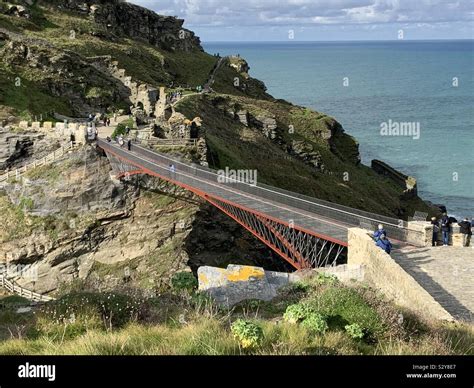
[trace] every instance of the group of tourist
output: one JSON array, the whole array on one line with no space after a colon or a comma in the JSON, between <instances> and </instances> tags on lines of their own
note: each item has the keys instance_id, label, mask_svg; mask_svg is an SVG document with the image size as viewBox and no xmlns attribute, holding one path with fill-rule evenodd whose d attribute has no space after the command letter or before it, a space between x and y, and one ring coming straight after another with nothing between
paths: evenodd
<instances>
[{"instance_id":1,"label":"group of tourist","mask_svg":"<svg viewBox=\"0 0 474 388\"><path fill-rule=\"evenodd\" d=\"M180 91L176 91L171 93L167 96L167 99L169 103L173 103L180 100L182 97L182 92Z\"/></svg>"},{"instance_id":2,"label":"group of tourist","mask_svg":"<svg viewBox=\"0 0 474 388\"><path fill-rule=\"evenodd\" d=\"M474 217L470 222L467 216L460 223L454 218L448 216L446 212L444 212L439 220L438 218L432 216L431 223L433 227L432 238L432 246L434 247L438 245L438 239L440 231L441 233L441 239L445 247L449 245L449 235L452 230L452 224L457 223L460 227L459 231L462 235L462 243L463 247L467 247L470 245L470 241L472 234L472 229L474 226ZM373 232L372 238L373 238L377 246L384 250L385 252L390 254L393 246L387 237L387 233L382 224L379 224L377 230Z\"/></svg>"},{"instance_id":3,"label":"group of tourist","mask_svg":"<svg viewBox=\"0 0 474 388\"><path fill-rule=\"evenodd\" d=\"M102 122L104 126L110 126L111 120L106 114L95 115L95 114L90 113L88 116L88 122L93 124L96 125ZM114 120L116 123L116 119L117 115L115 112L114 116Z\"/></svg>"},{"instance_id":4,"label":"group of tourist","mask_svg":"<svg viewBox=\"0 0 474 388\"><path fill-rule=\"evenodd\" d=\"M432 241L432 247L437 246L439 231L441 234L443 245L445 247L449 245L449 234L451 230L451 225L457 222L457 220L453 218L448 216L445 211L439 221L436 217L432 217L431 222L433 226ZM463 221L457 223L460 228L460 232L464 238L462 243L464 247L469 246L472 233L472 227L474 227L474 218L470 222L467 216Z\"/></svg>"}]
</instances>

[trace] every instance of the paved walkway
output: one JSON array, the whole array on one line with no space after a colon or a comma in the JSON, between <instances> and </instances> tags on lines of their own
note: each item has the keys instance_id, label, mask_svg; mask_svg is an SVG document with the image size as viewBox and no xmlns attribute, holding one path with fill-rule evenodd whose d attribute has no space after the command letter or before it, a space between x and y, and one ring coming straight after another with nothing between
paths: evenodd
<instances>
[{"instance_id":1,"label":"paved walkway","mask_svg":"<svg viewBox=\"0 0 474 388\"><path fill-rule=\"evenodd\" d=\"M420 248L406 247L398 251L392 253L392 257L410 274L452 315L457 319L469 321L474 321L474 251L473 247L461 248L463 247L434 247Z\"/></svg>"}]
</instances>

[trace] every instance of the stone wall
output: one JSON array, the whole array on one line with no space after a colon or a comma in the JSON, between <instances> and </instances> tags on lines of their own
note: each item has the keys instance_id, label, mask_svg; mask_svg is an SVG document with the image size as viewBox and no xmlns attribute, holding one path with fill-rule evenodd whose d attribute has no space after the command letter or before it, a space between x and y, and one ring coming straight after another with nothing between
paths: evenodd
<instances>
[{"instance_id":1,"label":"stone wall","mask_svg":"<svg viewBox=\"0 0 474 388\"><path fill-rule=\"evenodd\" d=\"M355 265L343 264L344 265L339 265L332 267L328 267L318 268L314 271L336 276L338 280L344 283L350 283L354 281L364 281L364 273L365 267L359 264Z\"/></svg>"},{"instance_id":2,"label":"stone wall","mask_svg":"<svg viewBox=\"0 0 474 388\"><path fill-rule=\"evenodd\" d=\"M68 141L71 135L73 135L77 144L85 144L85 139L87 127L87 123L72 123L56 122L56 123L47 121L43 122L38 122L19 121L18 127L25 130L38 132L43 133L49 136L57 138L67 138Z\"/></svg>"},{"instance_id":3,"label":"stone wall","mask_svg":"<svg viewBox=\"0 0 474 388\"><path fill-rule=\"evenodd\" d=\"M384 162L377 160L372 160L371 164L371 168L376 172L381 175L385 176L390 179L402 188L404 189L404 199L412 198L417 196L417 182L415 178L404 174L398 171Z\"/></svg>"},{"instance_id":4,"label":"stone wall","mask_svg":"<svg viewBox=\"0 0 474 388\"><path fill-rule=\"evenodd\" d=\"M416 246L424 247L431 246L432 239L433 227L430 222L422 221L408 221L408 227L406 237L406 241Z\"/></svg>"},{"instance_id":5,"label":"stone wall","mask_svg":"<svg viewBox=\"0 0 474 388\"><path fill-rule=\"evenodd\" d=\"M364 265L364 279L370 284L381 290L387 297L391 298L398 304L418 313L428 319L443 320L453 320L453 318L430 294L389 255L375 245L372 239L368 236L366 231L358 228L350 228L348 234L348 241L349 245L348 260L349 265Z\"/></svg>"}]
</instances>

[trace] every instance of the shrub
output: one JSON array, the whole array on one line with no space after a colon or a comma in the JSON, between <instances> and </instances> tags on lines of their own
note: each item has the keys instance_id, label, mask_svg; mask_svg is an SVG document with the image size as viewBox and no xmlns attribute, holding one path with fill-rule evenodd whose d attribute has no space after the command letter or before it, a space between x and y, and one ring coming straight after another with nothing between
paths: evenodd
<instances>
[{"instance_id":1,"label":"shrub","mask_svg":"<svg viewBox=\"0 0 474 388\"><path fill-rule=\"evenodd\" d=\"M310 286L308 284L301 281L296 281L298 282L291 283L289 287L289 290L296 293L305 293L309 290Z\"/></svg>"},{"instance_id":2,"label":"shrub","mask_svg":"<svg viewBox=\"0 0 474 388\"><path fill-rule=\"evenodd\" d=\"M187 291L192 292L196 290L198 286L198 281L191 272L179 272L174 274L171 281L173 289L180 291Z\"/></svg>"},{"instance_id":3,"label":"shrub","mask_svg":"<svg viewBox=\"0 0 474 388\"><path fill-rule=\"evenodd\" d=\"M299 303L288 306L283 316L285 320L291 323L296 323L301 321L309 317L314 311L308 304L304 303Z\"/></svg>"},{"instance_id":4,"label":"shrub","mask_svg":"<svg viewBox=\"0 0 474 388\"><path fill-rule=\"evenodd\" d=\"M240 345L244 348L252 348L258 346L262 342L263 338L263 329L257 324L246 320L238 319L233 323L231 327L231 331L235 338L239 341Z\"/></svg>"},{"instance_id":5,"label":"shrub","mask_svg":"<svg viewBox=\"0 0 474 388\"><path fill-rule=\"evenodd\" d=\"M349 336L354 339L361 339L363 338L365 334L364 331L360 325L356 323L352 323L354 324L347 325L346 324L345 329Z\"/></svg>"},{"instance_id":6,"label":"shrub","mask_svg":"<svg viewBox=\"0 0 474 388\"><path fill-rule=\"evenodd\" d=\"M325 319L321 314L315 313L311 313L303 320L301 324L305 327L309 329L312 333L319 334L324 334L328 328L328 325Z\"/></svg>"},{"instance_id":7,"label":"shrub","mask_svg":"<svg viewBox=\"0 0 474 388\"><path fill-rule=\"evenodd\" d=\"M345 287L330 287L326 289L320 294L314 296L311 301L311 306L314 306L317 311L327 317L331 322L340 323L338 326L339 329L344 329L345 325L350 324L357 323L366 330L366 334L378 336L386 331L386 326L377 311L372 307L368 303L359 293L356 289Z\"/></svg>"},{"instance_id":8,"label":"shrub","mask_svg":"<svg viewBox=\"0 0 474 388\"><path fill-rule=\"evenodd\" d=\"M123 123L119 123L116 127L114 131L111 136L112 139L116 139L119 135L123 135L122 136L126 134L126 127Z\"/></svg>"},{"instance_id":9,"label":"shrub","mask_svg":"<svg viewBox=\"0 0 474 388\"><path fill-rule=\"evenodd\" d=\"M123 294L111 293L93 293L83 292L81 293L73 293L66 295L59 299L49 303L43 307L42 313L53 320L61 323L69 320L72 314L78 319L96 314L106 327L106 328L121 327L131 321L136 320L142 316L144 312L145 305L142 301Z\"/></svg>"}]
</instances>

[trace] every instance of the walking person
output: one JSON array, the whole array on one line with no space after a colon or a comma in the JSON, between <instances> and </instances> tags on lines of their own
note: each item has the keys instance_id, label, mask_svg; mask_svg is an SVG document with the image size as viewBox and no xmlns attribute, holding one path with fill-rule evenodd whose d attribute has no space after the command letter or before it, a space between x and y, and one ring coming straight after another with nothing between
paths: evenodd
<instances>
[{"instance_id":1,"label":"walking person","mask_svg":"<svg viewBox=\"0 0 474 388\"><path fill-rule=\"evenodd\" d=\"M449 238L450 222L449 218L447 215L447 213L443 213L443 215L441 219L441 227L443 243L443 246L448 246L449 244Z\"/></svg>"},{"instance_id":2,"label":"walking person","mask_svg":"<svg viewBox=\"0 0 474 388\"><path fill-rule=\"evenodd\" d=\"M432 245L433 247L437 246L438 236L440 228L439 227L439 223L435 216L431 218L431 223L433 226L432 241Z\"/></svg>"},{"instance_id":3,"label":"walking person","mask_svg":"<svg viewBox=\"0 0 474 388\"><path fill-rule=\"evenodd\" d=\"M127 147L128 151L131 151L132 142L130 138L129 138L127 142Z\"/></svg>"},{"instance_id":4,"label":"walking person","mask_svg":"<svg viewBox=\"0 0 474 388\"><path fill-rule=\"evenodd\" d=\"M385 234L381 234L379 238L376 242L376 246L377 246L384 250L386 253L390 254L392 249L392 245L390 241L387 238Z\"/></svg>"},{"instance_id":5,"label":"walking person","mask_svg":"<svg viewBox=\"0 0 474 388\"><path fill-rule=\"evenodd\" d=\"M458 224L460 227L460 232L463 236L463 247L465 247L469 246L470 240L470 239L472 235L471 223L469 221L468 217L465 217L463 221L459 222Z\"/></svg>"}]
</instances>

